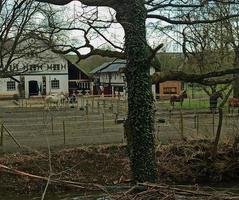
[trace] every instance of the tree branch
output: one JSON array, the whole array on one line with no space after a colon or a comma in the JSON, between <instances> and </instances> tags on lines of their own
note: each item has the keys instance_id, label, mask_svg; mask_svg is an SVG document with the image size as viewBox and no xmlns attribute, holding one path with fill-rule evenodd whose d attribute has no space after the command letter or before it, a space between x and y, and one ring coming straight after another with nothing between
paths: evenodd
<instances>
[{"instance_id":1,"label":"tree branch","mask_svg":"<svg viewBox=\"0 0 239 200\"><path fill-rule=\"evenodd\" d=\"M239 14L235 14L224 16L220 18L208 20L188 20L190 19L184 20L174 20L164 16L155 14L149 14L148 13L147 18L151 18L158 19L162 20L171 24L178 24L176 25L180 24L185 25L202 24L213 23L219 22L225 20L231 19L239 16Z\"/></svg>"},{"instance_id":2,"label":"tree branch","mask_svg":"<svg viewBox=\"0 0 239 200\"><path fill-rule=\"evenodd\" d=\"M78 0L83 4L89 6L106 6L110 7L116 3L117 3L117 0ZM40 2L53 4L58 5L65 5L75 0L36 0Z\"/></svg>"},{"instance_id":3,"label":"tree branch","mask_svg":"<svg viewBox=\"0 0 239 200\"><path fill-rule=\"evenodd\" d=\"M218 80L210 80L210 78L221 77L227 75L238 74L239 72L239 68L233 68L231 69L223 70L221 71L211 72L203 74L188 74L184 72L180 71L171 71L157 72L152 75L152 82L156 84L156 83L160 83L162 82L175 80L188 82L195 83L199 83L205 85L207 85L215 83L228 83L228 81L233 81L233 79L232 78L228 79Z\"/></svg>"}]
</instances>

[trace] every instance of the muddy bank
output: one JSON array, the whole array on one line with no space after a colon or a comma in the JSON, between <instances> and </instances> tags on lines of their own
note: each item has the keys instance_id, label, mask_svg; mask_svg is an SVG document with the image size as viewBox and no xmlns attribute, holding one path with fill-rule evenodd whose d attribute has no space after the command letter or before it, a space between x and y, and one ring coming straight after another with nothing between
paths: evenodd
<instances>
[{"instance_id":1,"label":"muddy bank","mask_svg":"<svg viewBox=\"0 0 239 200\"><path fill-rule=\"evenodd\" d=\"M40 151L3 155L0 158L0 164L7 166L14 169L43 177L48 177L51 173L51 179L58 180L59 182L49 187L49 190L56 191L69 190L73 188L60 183L61 180L67 181L74 181L82 184L86 183L106 185L130 184L131 180L130 164L127 157L126 146L102 146L83 148L79 148L59 150L52 150L50 158L47 151ZM180 184L184 183L189 184L193 184L225 183L239 179L239 151L233 151L231 145L224 145L220 146L218 155L213 159L210 154L210 144L204 143L186 143L174 144L163 146L157 148L157 158L160 183ZM21 193L42 192L47 181L25 176L17 175L1 168L0 169L0 187L4 186L4 190L20 192Z\"/></svg>"}]
</instances>

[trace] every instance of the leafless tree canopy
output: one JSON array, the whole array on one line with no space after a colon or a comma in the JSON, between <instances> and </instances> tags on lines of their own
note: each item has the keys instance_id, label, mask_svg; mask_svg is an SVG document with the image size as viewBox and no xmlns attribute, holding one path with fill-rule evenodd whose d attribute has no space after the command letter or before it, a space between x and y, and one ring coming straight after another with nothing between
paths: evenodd
<instances>
[{"instance_id":1,"label":"leafless tree canopy","mask_svg":"<svg viewBox=\"0 0 239 200\"><path fill-rule=\"evenodd\" d=\"M40 57L40 54L50 48L39 41L38 38L40 39L39 32L45 30L44 24L42 21L43 12L40 4L32 0L2 0L0 6L0 77L12 77L14 75L20 74L27 71L27 70L23 65L19 66L19 62L23 63L23 60L28 60L34 57L38 57L38 59L45 59Z\"/></svg>"},{"instance_id":2,"label":"leafless tree canopy","mask_svg":"<svg viewBox=\"0 0 239 200\"><path fill-rule=\"evenodd\" d=\"M212 65L212 60L201 57L207 50L207 56L209 57L208 51L213 52L218 51L219 43L215 39L219 37L219 27L222 22L230 22L230 26L233 32L238 14L238 7L239 3L237 1L211 0L164 0L149 0L144 2L147 13L147 21L148 29L161 28L166 28L165 32L169 33L173 29L180 27L179 31L183 32L186 39L182 49L186 56L194 54L194 60L200 60L201 64L190 63L197 67L196 71L200 70L200 73L208 73L210 70L202 70L202 65ZM78 55L79 60L86 58L92 55L97 55L121 58L126 58L125 53L124 45L122 41L118 43L112 40L109 33L118 22L117 16L126 9L130 9L130 5L131 1L122 1L110 0L106 1L94 0L82 0L80 5L76 3L78 6L74 14L74 20L70 20L63 27L61 23L56 24L54 20L54 15L48 15L48 21L51 29L51 33L60 32L78 31L79 35L83 38L81 44L69 43L63 45L58 43L53 44L55 52L62 53L68 53L73 52ZM211 70L220 70L232 67L231 63L225 61L231 59L230 49L228 45L230 41L225 36L229 28L224 26L223 35L220 36L225 39L220 42L220 48L223 49L224 55L217 54L221 59L216 59ZM163 46L162 41L160 37L153 48L146 44L152 53L149 59L154 58L157 53ZM107 49L97 48L92 43L95 37L99 37L108 44ZM59 5L65 5L71 2L70 0L61 1L51 0L41 0L39 1ZM87 53L82 53L81 49L87 49ZM159 61L157 59L154 64L159 65ZM207 60L208 64L201 63ZM169 34L172 38L176 35ZM182 43L182 39L176 42ZM229 66L225 68L225 62ZM125 22L121 20L120 23L122 24ZM169 31L166 29L170 26ZM199 33L199 26L201 30ZM226 49L228 50L226 55ZM160 76L154 76L159 78Z\"/></svg>"}]
</instances>

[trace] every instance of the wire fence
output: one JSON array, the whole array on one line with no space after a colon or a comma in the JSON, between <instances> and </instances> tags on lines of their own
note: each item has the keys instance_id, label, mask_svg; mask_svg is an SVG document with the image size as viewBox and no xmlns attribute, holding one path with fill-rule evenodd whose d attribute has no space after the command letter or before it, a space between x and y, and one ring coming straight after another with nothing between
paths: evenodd
<instances>
[{"instance_id":1,"label":"wire fence","mask_svg":"<svg viewBox=\"0 0 239 200\"><path fill-rule=\"evenodd\" d=\"M52 146L60 145L89 144L96 144L115 143L124 142L123 127L122 123L118 124L119 115L109 113L93 114L86 115L83 110L76 113L72 112L56 111L48 113L42 113L38 112L34 113L29 112L15 113L13 112L5 114L2 118L1 126L6 127L20 145L39 148L47 146L46 140L48 140ZM8 133L7 135L5 130L1 132L2 143L0 143L4 150L8 150L12 148L15 149L16 145L12 141Z\"/></svg>"},{"instance_id":2,"label":"wire fence","mask_svg":"<svg viewBox=\"0 0 239 200\"><path fill-rule=\"evenodd\" d=\"M113 143L125 143L123 123L126 117L127 105L127 101L116 99L86 98L84 99L78 99L78 103L60 109L52 108L49 110L44 110L43 107L34 107L34 104L28 102L28 106L3 110L0 121L1 129L1 133L0 148L4 151L11 151L20 150L19 146L13 141L13 137L20 144L21 148L26 147L34 149L47 147L48 143L52 146L67 145L65 146L80 145L102 144ZM201 138L204 139L213 139L216 133L218 118L217 113L211 113L209 107L208 99L200 99L190 103L199 105L198 101L201 101L200 105L204 105L205 101L205 107L194 107L193 109L187 108L181 106L173 108L170 106L168 101L164 101L156 102L155 125L154 133L158 143L166 144L172 141L181 139L185 137L191 139ZM236 108L233 113L228 113L227 108L224 109L224 117L222 129L222 139L227 140L232 139L237 136L239 128L239 117Z\"/></svg>"}]
</instances>

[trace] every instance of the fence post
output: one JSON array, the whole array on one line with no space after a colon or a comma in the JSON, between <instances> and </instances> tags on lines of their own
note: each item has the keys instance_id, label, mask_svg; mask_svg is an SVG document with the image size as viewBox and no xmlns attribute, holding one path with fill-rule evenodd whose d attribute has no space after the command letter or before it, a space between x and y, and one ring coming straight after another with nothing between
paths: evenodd
<instances>
[{"instance_id":1,"label":"fence post","mask_svg":"<svg viewBox=\"0 0 239 200\"><path fill-rule=\"evenodd\" d=\"M103 99L103 109L105 109L105 104L106 106L105 102L105 99Z\"/></svg>"},{"instance_id":2,"label":"fence post","mask_svg":"<svg viewBox=\"0 0 239 200\"><path fill-rule=\"evenodd\" d=\"M83 95L82 97L82 108L86 107L85 106L85 100Z\"/></svg>"},{"instance_id":3,"label":"fence post","mask_svg":"<svg viewBox=\"0 0 239 200\"><path fill-rule=\"evenodd\" d=\"M93 95L92 102L92 114L94 110L94 97Z\"/></svg>"},{"instance_id":4,"label":"fence post","mask_svg":"<svg viewBox=\"0 0 239 200\"><path fill-rule=\"evenodd\" d=\"M197 112L197 137L199 133L199 114Z\"/></svg>"},{"instance_id":5,"label":"fence post","mask_svg":"<svg viewBox=\"0 0 239 200\"><path fill-rule=\"evenodd\" d=\"M100 103L98 99L97 104L98 115L100 112Z\"/></svg>"},{"instance_id":6,"label":"fence post","mask_svg":"<svg viewBox=\"0 0 239 200\"><path fill-rule=\"evenodd\" d=\"M86 109L86 115L88 115L88 107L89 103L88 105L88 100L86 100L85 111Z\"/></svg>"},{"instance_id":7,"label":"fence post","mask_svg":"<svg viewBox=\"0 0 239 200\"><path fill-rule=\"evenodd\" d=\"M0 142L0 146L3 147L3 139L4 127L2 122L1 127L1 135Z\"/></svg>"},{"instance_id":8,"label":"fence post","mask_svg":"<svg viewBox=\"0 0 239 200\"><path fill-rule=\"evenodd\" d=\"M215 134L215 126L214 128L215 122L215 112L213 111L212 115L213 113L213 123L212 121L213 125L213 137Z\"/></svg>"},{"instance_id":9,"label":"fence post","mask_svg":"<svg viewBox=\"0 0 239 200\"><path fill-rule=\"evenodd\" d=\"M103 112L102 115L103 125L102 123L103 127L103 134L105 130L104 118L105 118L104 113Z\"/></svg>"},{"instance_id":10,"label":"fence post","mask_svg":"<svg viewBox=\"0 0 239 200\"><path fill-rule=\"evenodd\" d=\"M198 114L194 113L194 127L196 130L197 126L197 115Z\"/></svg>"},{"instance_id":11,"label":"fence post","mask_svg":"<svg viewBox=\"0 0 239 200\"><path fill-rule=\"evenodd\" d=\"M182 107L180 110L180 130L181 138L184 139L184 129L183 118Z\"/></svg>"},{"instance_id":12,"label":"fence post","mask_svg":"<svg viewBox=\"0 0 239 200\"><path fill-rule=\"evenodd\" d=\"M111 109L113 114L114 112L113 113L114 110L114 106L112 102L111 104Z\"/></svg>"},{"instance_id":13,"label":"fence post","mask_svg":"<svg viewBox=\"0 0 239 200\"><path fill-rule=\"evenodd\" d=\"M115 113L115 124L117 124L118 117L118 113Z\"/></svg>"},{"instance_id":14,"label":"fence post","mask_svg":"<svg viewBox=\"0 0 239 200\"><path fill-rule=\"evenodd\" d=\"M77 94L76 99L76 104L77 102L76 108L79 109L79 96Z\"/></svg>"},{"instance_id":15,"label":"fence post","mask_svg":"<svg viewBox=\"0 0 239 200\"><path fill-rule=\"evenodd\" d=\"M120 100L118 96L117 101L117 113L119 113L119 100Z\"/></svg>"},{"instance_id":16,"label":"fence post","mask_svg":"<svg viewBox=\"0 0 239 200\"><path fill-rule=\"evenodd\" d=\"M63 119L63 136L64 146L66 143L66 138L65 125L65 121Z\"/></svg>"},{"instance_id":17,"label":"fence post","mask_svg":"<svg viewBox=\"0 0 239 200\"><path fill-rule=\"evenodd\" d=\"M51 132L53 136L54 130L54 126L53 115L51 115Z\"/></svg>"},{"instance_id":18,"label":"fence post","mask_svg":"<svg viewBox=\"0 0 239 200\"><path fill-rule=\"evenodd\" d=\"M168 111L169 111L169 116L168 114L169 120L170 121L171 121L172 113L171 107Z\"/></svg>"}]
</instances>

